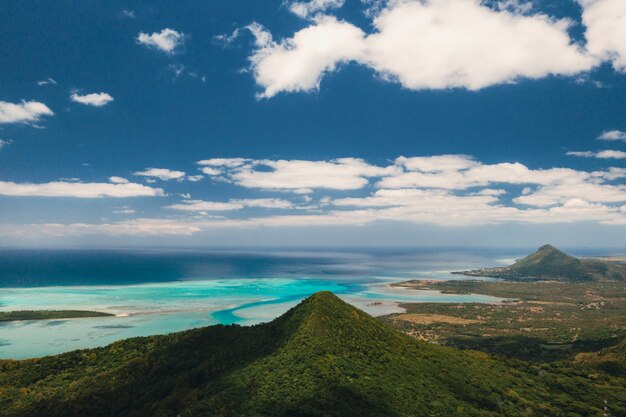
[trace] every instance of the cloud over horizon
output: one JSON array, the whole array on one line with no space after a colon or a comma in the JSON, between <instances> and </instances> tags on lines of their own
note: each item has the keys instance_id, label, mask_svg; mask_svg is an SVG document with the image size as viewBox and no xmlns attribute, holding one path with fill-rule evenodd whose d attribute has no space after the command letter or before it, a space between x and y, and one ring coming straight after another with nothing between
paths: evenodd
<instances>
[{"instance_id":1,"label":"cloud over horizon","mask_svg":"<svg viewBox=\"0 0 626 417\"><path fill-rule=\"evenodd\" d=\"M183 194L183 200L165 205L162 209L180 213L170 218L145 218L102 224L54 225L50 228L56 232L71 228L71 233L142 234L191 234L210 229L265 227L353 226L387 222L437 225L451 227L514 223L523 224L548 224L590 222L601 224L626 225L626 168L615 167L594 171L585 171L562 167L532 169L518 162L484 163L469 155L444 154L428 156L398 157L387 165L379 166L358 158L340 158L326 161L292 160L257 160L245 158L212 158L199 161L201 167L215 169L214 183L249 190L250 197L212 200L192 199L189 194ZM0 182L0 195L23 196L59 196L89 198L146 196L166 196L165 190L132 183L122 177L113 176L106 184L61 181L43 184ZM152 168L138 174L167 180L184 178L186 173L162 168ZM253 197L260 192L269 195L261 198Z\"/></svg>"},{"instance_id":2,"label":"cloud over horizon","mask_svg":"<svg viewBox=\"0 0 626 417\"><path fill-rule=\"evenodd\" d=\"M21 197L61 197L84 198L104 198L108 197L117 198L144 197L165 196L163 189L149 187L141 184L113 182L109 183L89 183L70 181L57 181L45 183L18 183L14 182L0 181L0 195L4 196Z\"/></svg>"}]
</instances>

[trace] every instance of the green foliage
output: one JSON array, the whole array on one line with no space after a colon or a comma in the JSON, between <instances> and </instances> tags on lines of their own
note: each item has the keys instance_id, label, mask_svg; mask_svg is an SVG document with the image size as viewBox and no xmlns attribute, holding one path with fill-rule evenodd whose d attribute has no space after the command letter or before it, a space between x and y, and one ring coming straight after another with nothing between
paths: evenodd
<instances>
[{"instance_id":1,"label":"green foliage","mask_svg":"<svg viewBox=\"0 0 626 417\"><path fill-rule=\"evenodd\" d=\"M36 320L59 319L80 318L113 316L113 314L92 311L72 310L39 310L37 311L22 311L0 312L0 321Z\"/></svg>"},{"instance_id":2,"label":"green foliage","mask_svg":"<svg viewBox=\"0 0 626 417\"><path fill-rule=\"evenodd\" d=\"M78 351L51 357L24 361L0 361L0 417L143 416L418 416L576 416L600 415L606 399L613 415L625 415L626 383L622 377L605 373L597 367L575 366L568 363L542 364L494 359L481 352L465 351L416 341L347 304L327 291L310 297L284 315L269 323L250 327L216 326L167 335L124 340L103 348Z\"/></svg>"}]
</instances>

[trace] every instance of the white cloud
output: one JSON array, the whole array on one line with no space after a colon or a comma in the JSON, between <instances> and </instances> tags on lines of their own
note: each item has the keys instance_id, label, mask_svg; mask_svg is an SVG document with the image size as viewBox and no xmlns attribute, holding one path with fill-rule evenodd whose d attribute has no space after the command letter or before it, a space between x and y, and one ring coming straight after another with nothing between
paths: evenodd
<instances>
[{"instance_id":1,"label":"white cloud","mask_svg":"<svg viewBox=\"0 0 626 417\"><path fill-rule=\"evenodd\" d=\"M132 10L127 9L123 9L120 13L121 16L124 17L133 19L137 16L135 16L135 12Z\"/></svg>"},{"instance_id":2,"label":"white cloud","mask_svg":"<svg viewBox=\"0 0 626 417\"><path fill-rule=\"evenodd\" d=\"M603 132L597 139L599 140L616 141L625 141L626 143L626 132L618 130L611 130Z\"/></svg>"},{"instance_id":3,"label":"white cloud","mask_svg":"<svg viewBox=\"0 0 626 417\"><path fill-rule=\"evenodd\" d=\"M192 176L187 176L187 180L193 182L197 182L202 180L203 178L204 180L204 176L200 175L196 175Z\"/></svg>"},{"instance_id":4,"label":"white cloud","mask_svg":"<svg viewBox=\"0 0 626 417\"><path fill-rule=\"evenodd\" d=\"M1 149L11 144L13 142L10 140L4 140L0 139L0 149Z\"/></svg>"},{"instance_id":5,"label":"white cloud","mask_svg":"<svg viewBox=\"0 0 626 417\"><path fill-rule=\"evenodd\" d=\"M113 211L114 214L119 214L128 215L135 214L136 212L136 210L129 208L131 207L125 206L121 206L123 207L118 207L114 210Z\"/></svg>"},{"instance_id":6,"label":"white cloud","mask_svg":"<svg viewBox=\"0 0 626 417\"><path fill-rule=\"evenodd\" d=\"M216 202L197 200L187 200L182 203L170 205L164 208L175 210L194 212L227 211L238 210L244 207L244 205L239 203L221 202Z\"/></svg>"},{"instance_id":7,"label":"white cloud","mask_svg":"<svg viewBox=\"0 0 626 417\"><path fill-rule=\"evenodd\" d=\"M344 4L346 0L311 0L307 1L300 1L294 2L289 5L289 10L296 15L302 18L307 18L312 15L332 9L336 9L341 8Z\"/></svg>"},{"instance_id":8,"label":"white cloud","mask_svg":"<svg viewBox=\"0 0 626 417\"><path fill-rule=\"evenodd\" d=\"M56 85L57 83L57 81L52 78L48 77L47 79L38 81L37 84L39 86L52 85Z\"/></svg>"},{"instance_id":9,"label":"white cloud","mask_svg":"<svg viewBox=\"0 0 626 417\"><path fill-rule=\"evenodd\" d=\"M292 203L284 199L272 198L260 198L258 199L232 199L227 202L218 202L198 200L186 200L181 203L167 206L165 208L182 211L195 212L230 211L241 209L245 207L250 207L274 209L288 209L294 207Z\"/></svg>"},{"instance_id":10,"label":"white cloud","mask_svg":"<svg viewBox=\"0 0 626 417\"><path fill-rule=\"evenodd\" d=\"M399 157L396 159L396 163L404 166L409 170L427 172L437 172L466 169L480 165L471 156L463 155L437 155L439 156L417 157L408 158L404 157Z\"/></svg>"},{"instance_id":11,"label":"white cloud","mask_svg":"<svg viewBox=\"0 0 626 417\"><path fill-rule=\"evenodd\" d=\"M594 157L596 153L591 151L569 151L565 154L569 156L586 157Z\"/></svg>"},{"instance_id":12,"label":"white cloud","mask_svg":"<svg viewBox=\"0 0 626 417\"><path fill-rule=\"evenodd\" d=\"M137 37L137 42L146 46L157 49L167 54L175 54L183 43L185 38L185 34L169 28L165 28L159 32L155 32L151 34L141 32Z\"/></svg>"},{"instance_id":13,"label":"white cloud","mask_svg":"<svg viewBox=\"0 0 626 417\"><path fill-rule=\"evenodd\" d=\"M2 229L12 234L39 230L43 233L129 235L187 235L216 228L282 227L328 225L362 225L378 222L402 222L456 226L513 223L533 223L594 222L604 224L626 225L626 168L615 167L591 172L564 168L531 169L520 163L485 164L468 155L437 155L432 156L400 157L385 166L377 166L356 158L344 158L326 161L290 160L253 160L242 158L204 160L201 166L207 168L218 167L222 179L233 184L268 191L312 192L319 189L343 190L341 198L315 196L318 203L310 196L293 196L293 201L281 198L242 198L219 201L192 200L189 194L180 194L184 201L164 207L178 212L169 219L139 219L104 224L34 225ZM161 189L126 182L120 177L111 177L109 184L90 184L66 181L42 184L21 184L0 182L0 195L70 196L88 198L166 195ZM123 206L115 209L114 213L132 215L130 208ZM173 176L166 169L164 179L185 178L185 173ZM230 213L248 208L252 210ZM290 210L282 214L278 210Z\"/></svg>"},{"instance_id":14,"label":"white cloud","mask_svg":"<svg viewBox=\"0 0 626 417\"><path fill-rule=\"evenodd\" d=\"M210 158L212 159L201 160L197 162L200 165L219 167L225 167L232 168L240 166L251 160L246 158Z\"/></svg>"},{"instance_id":15,"label":"white cloud","mask_svg":"<svg viewBox=\"0 0 626 417\"><path fill-rule=\"evenodd\" d=\"M247 199L231 200L231 202L238 204L242 204L243 206L250 207L266 208L275 209L288 209L294 207L293 203L287 200L276 198L258 198L256 199Z\"/></svg>"},{"instance_id":16,"label":"white cloud","mask_svg":"<svg viewBox=\"0 0 626 417\"><path fill-rule=\"evenodd\" d=\"M240 28L236 28L229 34L222 34L216 35L212 38L216 41L226 46L230 45L239 37L240 33Z\"/></svg>"},{"instance_id":17,"label":"white cloud","mask_svg":"<svg viewBox=\"0 0 626 417\"><path fill-rule=\"evenodd\" d=\"M147 219L142 218L118 222L97 224L80 223L62 224L58 223L11 225L0 225L0 233L18 237L31 236L42 237L40 236L59 237L88 236L108 235L106 236L166 236L170 235L183 236L188 236L203 230L197 224L178 221L173 221L166 219Z\"/></svg>"},{"instance_id":18,"label":"white cloud","mask_svg":"<svg viewBox=\"0 0 626 417\"><path fill-rule=\"evenodd\" d=\"M476 90L493 85L512 82L522 78L534 79L552 75L573 75L593 68L599 62L573 43L567 33L569 22L565 20L556 20L541 14L528 15L512 9L496 10L481 4L480 0L434 0L428 1L407 0L392 2L373 19L374 33L366 34L353 24L328 16L316 16L313 24L278 42L272 40L272 35L257 24L248 27L256 37L256 49L250 58L255 79L263 89L261 97L269 98L280 92L312 91L318 89L322 77L342 63L353 61L372 68L384 79L401 83L404 87L415 90L457 88Z\"/></svg>"},{"instance_id":19,"label":"white cloud","mask_svg":"<svg viewBox=\"0 0 626 417\"><path fill-rule=\"evenodd\" d=\"M258 25L253 25L249 27L256 39L257 49L250 58L252 68L256 81L265 90L258 97L270 98L280 92L304 92L318 89L321 79L325 73L334 71L339 64L360 58L364 59L365 48L364 33L358 28L349 23L338 21L333 17L322 17L313 25L299 31L293 37L276 44L272 39L271 34Z\"/></svg>"},{"instance_id":20,"label":"white cloud","mask_svg":"<svg viewBox=\"0 0 626 417\"><path fill-rule=\"evenodd\" d=\"M596 152L590 151L584 151L576 152L578 151L571 152L567 152L567 155L571 156L588 157L588 158L592 157L600 159L626 159L626 152L615 150L605 150Z\"/></svg>"},{"instance_id":21,"label":"white cloud","mask_svg":"<svg viewBox=\"0 0 626 417\"><path fill-rule=\"evenodd\" d=\"M519 163L500 163L488 165L480 164L462 170L449 170L438 172L407 171L382 178L376 185L380 188L435 188L455 190L462 190L474 187L483 187L492 184L506 183L511 184L533 184L544 185L559 182L568 181L572 182L581 181L591 178L591 173L564 168L554 168L542 170L532 170Z\"/></svg>"},{"instance_id":22,"label":"white cloud","mask_svg":"<svg viewBox=\"0 0 626 417\"><path fill-rule=\"evenodd\" d=\"M626 157L626 152L614 150L605 150L597 152L596 157L596 158L605 159L625 159Z\"/></svg>"},{"instance_id":23,"label":"white cloud","mask_svg":"<svg viewBox=\"0 0 626 417\"><path fill-rule=\"evenodd\" d=\"M622 0L579 0L583 8L582 20L586 28L585 36L587 40L587 48L590 53L596 55L601 59L611 61L615 70L622 72L626 72L626 2Z\"/></svg>"},{"instance_id":24,"label":"white cloud","mask_svg":"<svg viewBox=\"0 0 626 417\"><path fill-rule=\"evenodd\" d=\"M49 108L43 103L35 101L23 101L17 104L3 101L0 101L0 124L7 123L34 123L39 122L42 116L50 116L55 115L50 108Z\"/></svg>"},{"instance_id":25,"label":"white cloud","mask_svg":"<svg viewBox=\"0 0 626 417\"><path fill-rule=\"evenodd\" d=\"M199 170L205 174L211 176L217 176L221 174L223 172L220 170L215 168L209 167L204 167Z\"/></svg>"},{"instance_id":26,"label":"white cloud","mask_svg":"<svg viewBox=\"0 0 626 417\"><path fill-rule=\"evenodd\" d=\"M360 159L354 158L341 158L327 161L285 160L262 160L254 161L238 167L228 173L230 180L242 187L281 190L290 190L301 193L307 193L316 188L343 190L350 190L362 188L369 183L368 178L389 175L397 169L393 166L381 167L371 165Z\"/></svg>"},{"instance_id":27,"label":"white cloud","mask_svg":"<svg viewBox=\"0 0 626 417\"><path fill-rule=\"evenodd\" d=\"M116 184L114 183L97 183L67 182L61 181L45 183L20 183L0 181L0 195L10 196L31 197L64 197L87 198L102 198L106 197L123 198L132 197L161 196L165 195L164 191L159 188L154 188L139 184L133 183Z\"/></svg>"},{"instance_id":28,"label":"white cloud","mask_svg":"<svg viewBox=\"0 0 626 417\"><path fill-rule=\"evenodd\" d=\"M577 183L557 183L544 186L529 194L518 197L513 200L515 203L534 206L548 206L565 203L569 200L574 199L589 202L613 203L626 202L626 186L620 185L600 184L589 182L579 182Z\"/></svg>"},{"instance_id":29,"label":"white cloud","mask_svg":"<svg viewBox=\"0 0 626 417\"><path fill-rule=\"evenodd\" d=\"M531 12L533 8L532 0L528 1L516 0L500 0L496 5L498 9L503 11L506 10L519 14L526 14Z\"/></svg>"},{"instance_id":30,"label":"white cloud","mask_svg":"<svg viewBox=\"0 0 626 417\"><path fill-rule=\"evenodd\" d=\"M129 180L125 178L117 176L112 176L108 178L111 183L120 184L124 184L129 183Z\"/></svg>"},{"instance_id":31,"label":"white cloud","mask_svg":"<svg viewBox=\"0 0 626 417\"><path fill-rule=\"evenodd\" d=\"M70 96L71 100L78 103L91 106L100 107L105 105L114 100L114 98L108 93L101 92L99 93L93 93L81 95L74 93Z\"/></svg>"},{"instance_id":32,"label":"white cloud","mask_svg":"<svg viewBox=\"0 0 626 417\"><path fill-rule=\"evenodd\" d=\"M157 178L163 181L174 180L183 180L186 176L185 172L173 170L162 168L148 168L143 171L134 172L133 175L146 177L153 178Z\"/></svg>"},{"instance_id":33,"label":"white cloud","mask_svg":"<svg viewBox=\"0 0 626 417\"><path fill-rule=\"evenodd\" d=\"M521 78L541 78L551 74L571 75L590 69L595 65L595 61L584 54L577 45L573 45L567 33L569 22L562 20L558 21L541 14L530 15L494 10L482 5L479 0L431 0L430 2L406 1L396 2L373 21L377 31L368 38L370 63L381 75L397 80L404 86L411 89L434 89L459 87L476 90L492 85L511 82Z\"/></svg>"}]
</instances>

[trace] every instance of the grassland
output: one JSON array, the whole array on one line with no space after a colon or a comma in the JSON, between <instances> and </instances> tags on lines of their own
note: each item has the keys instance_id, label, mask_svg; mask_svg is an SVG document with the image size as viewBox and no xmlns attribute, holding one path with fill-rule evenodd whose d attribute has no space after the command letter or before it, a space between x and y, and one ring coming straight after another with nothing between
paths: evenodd
<instances>
[{"instance_id":1,"label":"grassland","mask_svg":"<svg viewBox=\"0 0 626 417\"><path fill-rule=\"evenodd\" d=\"M608 347L618 345L626 336L626 283L614 282L594 282L578 283L556 282L505 282L459 281L430 282L424 281L408 281L394 285L415 290L437 290L447 293L475 293L507 298L506 302L497 304L459 303L411 303L401 304L407 314L385 316L382 320L415 338L459 348L480 350L497 355L537 361L571 359L581 352L595 352ZM409 317L441 316L448 319L418 321Z\"/></svg>"}]
</instances>

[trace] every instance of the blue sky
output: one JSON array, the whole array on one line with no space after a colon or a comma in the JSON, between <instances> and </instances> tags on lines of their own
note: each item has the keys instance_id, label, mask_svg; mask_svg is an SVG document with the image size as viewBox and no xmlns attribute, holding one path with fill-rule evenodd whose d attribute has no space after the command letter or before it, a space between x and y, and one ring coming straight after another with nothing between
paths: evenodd
<instances>
[{"instance_id":1,"label":"blue sky","mask_svg":"<svg viewBox=\"0 0 626 417\"><path fill-rule=\"evenodd\" d=\"M534 245L549 242L569 246L623 247L626 224L626 10L623 0L591 0L547 2L455 0L407 1L316 0L304 2L230 0L166 2L114 1L4 2L0 12L0 246L147 245L322 245L445 246Z\"/></svg>"}]
</instances>

